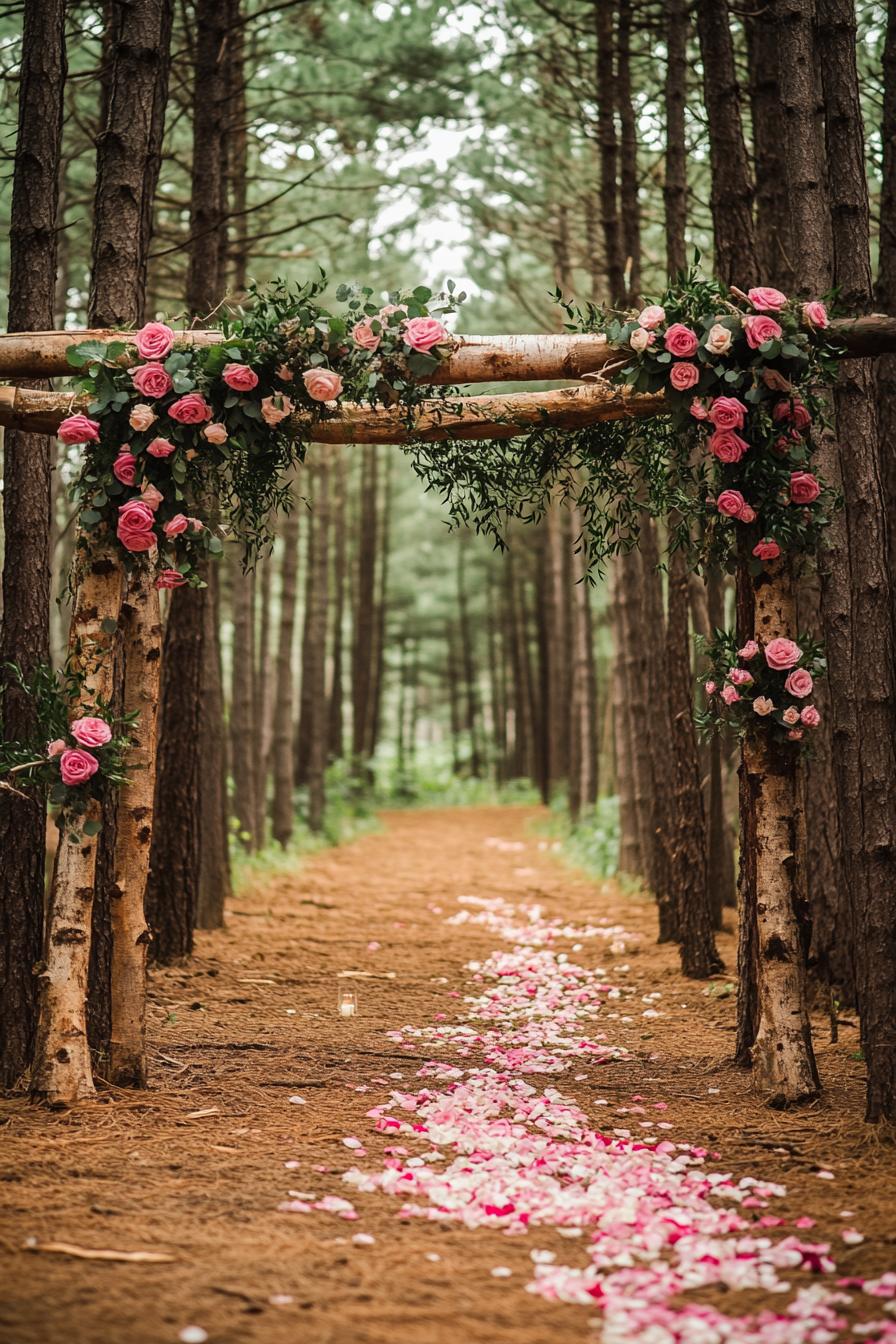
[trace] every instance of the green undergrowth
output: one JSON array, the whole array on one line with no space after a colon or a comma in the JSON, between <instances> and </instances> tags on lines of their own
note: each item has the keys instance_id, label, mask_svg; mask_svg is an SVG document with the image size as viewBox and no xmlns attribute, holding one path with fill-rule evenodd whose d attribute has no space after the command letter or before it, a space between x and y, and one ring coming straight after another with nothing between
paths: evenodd
<instances>
[{"instance_id":1,"label":"green undergrowth","mask_svg":"<svg viewBox=\"0 0 896 1344\"><path fill-rule=\"evenodd\" d=\"M619 799L615 796L599 798L594 807L585 812L575 824L570 821L564 798L558 798L553 802L548 818L534 823L535 829L541 834L552 838L559 843L558 855L572 866L580 869L592 877L601 879L616 878L624 889L637 890L638 883L618 870L619 836Z\"/></svg>"}]
</instances>

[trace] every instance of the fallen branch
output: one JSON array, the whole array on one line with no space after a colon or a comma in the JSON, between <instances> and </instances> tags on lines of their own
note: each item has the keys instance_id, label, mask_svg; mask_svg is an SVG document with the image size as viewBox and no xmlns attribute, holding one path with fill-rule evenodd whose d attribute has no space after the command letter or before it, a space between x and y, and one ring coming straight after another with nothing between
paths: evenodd
<instances>
[{"instance_id":1,"label":"fallen branch","mask_svg":"<svg viewBox=\"0 0 896 1344\"><path fill-rule=\"evenodd\" d=\"M40 1242L30 1239L23 1244L22 1249L29 1252L39 1252L64 1255L70 1257L88 1260L148 1264L174 1263L178 1259L173 1255L165 1253L144 1251L123 1251L87 1248L64 1242Z\"/></svg>"},{"instance_id":2,"label":"fallen branch","mask_svg":"<svg viewBox=\"0 0 896 1344\"><path fill-rule=\"evenodd\" d=\"M394 407L369 407L347 403L333 418L315 421L305 414L292 417L297 436L309 438L318 443L374 443L399 444L419 438L428 441L509 438L538 427L579 428L594 422L632 417L647 417L662 413L665 405L662 396L632 394L627 390L602 384L566 388L545 392L534 392L426 401L417 406L410 429L406 413ZM32 431L53 433L63 418L87 407L86 397L0 386L0 425Z\"/></svg>"}]
</instances>

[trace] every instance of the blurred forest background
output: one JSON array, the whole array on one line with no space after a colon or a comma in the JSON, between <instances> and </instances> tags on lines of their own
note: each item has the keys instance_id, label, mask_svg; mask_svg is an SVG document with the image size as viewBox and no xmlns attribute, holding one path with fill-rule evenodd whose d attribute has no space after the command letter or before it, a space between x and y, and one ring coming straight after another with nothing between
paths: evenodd
<instances>
[{"instance_id":1,"label":"blurred forest background","mask_svg":"<svg viewBox=\"0 0 896 1344\"><path fill-rule=\"evenodd\" d=\"M776 131L775 26L756 9L648 0L484 0L480 3L299 0L177 0L174 7L46 2L44 22L64 21L67 57L57 205L56 327L181 318L239 302L249 282L327 273L334 283L358 279L382 292L422 282L438 290L450 275L468 294L457 329L484 334L562 329L555 291L582 301L656 294L669 273L670 217L686 227L688 259L699 249L708 272L733 273L718 241L719 196L738 150L712 161L711 119L734 107L755 173L759 247L765 260L780 238L762 225L775 217L785 180ZM585 578L574 511L556 508L535 525L514 527L503 552L470 531L451 531L398 448L322 447L295 479L296 508L282 520L274 551L246 576L236 545L202 592L173 595L163 696L160 788L173 800L158 810L150 901L161 960L189 950L192 926L218 923L234 867L343 833L377 805L541 796L595 867L658 882L655 851L679 723L689 710L666 687L700 669L687 651L689 634L723 625L735 602L730 577L691 578L686 611L667 621L662 529L647 523L642 549ZM735 901L736 793L732 742L698 748L705 803L698 826L717 918ZM129 312L109 302L102 269L116 266L114 227L94 213L98 179L118 172L122 195L157 173L157 185L143 220L147 272ZM860 2L858 59L875 265L882 177L886 4ZM75 467L54 444L52 655L62 658L69 619L64 587L74 539L74 507L66 491ZM0 3L3 152L9 181L16 144L23 5ZM161 912L159 869L196 853L192 908ZM124 97L133 117L149 116L156 136L147 162L126 163L127 117L114 128L109 111ZM178 661L178 641L203 648L200 695L192 698ZM0 278L9 276L10 191L0 193ZM202 738L193 805L184 743ZM675 162L668 155L668 127L677 127ZM158 103L159 67L167 80L167 100ZM146 10L163 16L150 37ZM125 25L144 23L139 42Z\"/></svg>"}]
</instances>

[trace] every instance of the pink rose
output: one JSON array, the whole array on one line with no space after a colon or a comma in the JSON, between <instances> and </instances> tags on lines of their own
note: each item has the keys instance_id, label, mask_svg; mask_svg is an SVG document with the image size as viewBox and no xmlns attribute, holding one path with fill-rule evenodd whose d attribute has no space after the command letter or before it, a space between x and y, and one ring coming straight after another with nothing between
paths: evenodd
<instances>
[{"instance_id":1,"label":"pink rose","mask_svg":"<svg viewBox=\"0 0 896 1344\"><path fill-rule=\"evenodd\" d=\"M752 349L758 349L766 342L778 339L782 336L782 330L779 324L772 318L762 315L746 315L743 320L743 324L748 344Z\"/></svg>"},{"instance_id":2,"label":"pink rose","mask_svg":"<svg viewBox=\"0 0 896 1344\"><path fill-rule=\"evenodd\" d=\"M141 488L141 499L154 513L158 508L163 501L164 497L160 491L150 482L144 482Z\"/></svg>"},{"instance_id":3,"label":"pink rose","mask_svg":"<svg viewBox=\"0 0 896 1344\"><path fill-rule=\"evenodd\" d=\"M365 318L354 325L352 329L352 338L358 347L372 352L377 350L382 338L381 334L377 334L373 331L369 317Z\"/></svg>"},{"instance_id":4,"label":"pink rose","mask_svg":"<svg viewBox=\"0 0 896 1344\"><path fill-rule=\"evenodd\" d=\"M714 694L716 690L716 683L711 680L707 680L704 685L705 692L710 695Z\"/></svg>"},{"instance_id":5,"label":"pink rose","mask_svg":"<svg viewBox=\"0 0 896 1344\"><path fill-rule=\"evenodd\" d=\"M696 353L698 346L698 340L695 334L691 329L680 323L675 323L668 328L665 334L664 341L665 348L674 356L680 358L686 358Z\"/></svg>"},{"instance_id":6,"label":"pink rose","mask_svg":"<svg viewBox=\"0 0 896 1344\"><path fill-rule=\"evenodd\" d=\"M294 381L294 375L292 370L286 363L282 363L276 370L276 375L281 381L288 382Z\"/></svg>"},{"instance_id":7,"label":"pink rose","mask_svg":"<svg viewBox=\"0 0 896 1344\"><path fill-rule=\"evenodd\" d=\"M690 411L690 415L698 421L704 421L708 419L708 411L703 401L696 396L691 402Z\"/></svg>"},{"instance_id":8,"label":"pink rose","mask_svg":"<svg viewBox=\"0 0 896 1344\"><path fill-rule=\"evenodd\" d=\"M746 661L748 661L758 655L759 651L759 644L753 639L747 641L743 647L738 650L738 657Z\"/></svg>"},{"instance_id":9,"label":"pink rose","mask_svg":"<svg viewBox=\"0 0 896 1344\"><path fill-rule=\"evenodd\" d=\"M640 327L649 331L653 331L662 324L666 316L664 308L659 305L650 305L642 309L638 316L638 323Z\"/></svg>"},{"instance_id":10,"label":"pink rose","mask_svg":"<svg viewBox=\"0 0 896 1344\"><path fill-rule=\"evenodd\" d=\"M157 322L150 322L136 333L134 340L137 350L141 358L152 360L160 360L165 358L172 348L174 337L174 331L163 323Z\"/></svg>"},{"instance_id":11,"label":"pink rose","mask_svg":"<svg viewBox=\"0 0 896 1344\"><path fill-rule=\"evenodd\" d=\"M791 421L797 429L803 429L811 425L811 417L804 403L798 397L791 400L782 400L777 402L773 410L773 418L776 422Z\"/></svg>"},{"instance_id":12,"label":"pink rose","mask_svg":"<svg viewBox=\"0 0 896 1344\"><path fill-rule=\"evenodd\" d=\"M287 396L281 394L277 396L269 396L262 399L261 406L262 417L268 426L275 427L284 419L290 415L294 409L292 400Z\"/></svg>"},{"instance_id":13,"label":"pink rose","mask_svg":"<svg viewBox=\"0 0 896 1344\"><path fill-rule=\"evenodd\" d=\"M683 392L695 386L699 380L699 370L692 362L681 362L673 365L670 374L670 383L675 390Z\"/></svg>"},{"instance_id":14,"label":"pink rose","mask_svg":"<svg viewBox=\"0 0 896 1344\"><path fill-rule=\"evenodd\" d=\"M799 713L795 707L791 706L786 709L783 713L782 718L784 722L789 725L793 725L799 722Z\"/></svg>"},{"instance_id":15,"label":"pink rose","mask_svg":"<svg viewBox=\"0 0 896 1344\"><path fill-rule=\"evenodd\" d=\"M157 544L153 528L154 514L151 508L141 499L132 499L119 508L119 516L117 528L117 536L125 548L133 552L143 552L153 550Z\"/></svg>"},{"instance_id":16,"label":"pink rose","mask_svg":"<svg viewBox=\"0 0 896 1344\"><path fill-rule=\"evenodd\" d=\"M766 538L757 543L752 552L753 556L764 562L773 560L778 558L781 554L780 547L777 542L770 538Z\"/></svg>"},{"instance_id":17,"label":"pink rose","mask_svg":"<svg viewBox=\"0 0 896 1344\"><path fill-rule=\"evenodd\" d=\"M787 733L788 740L798 741L802 739L803 735L803 729L793 729Z\"/></svg>"},{"instance_id":18,"label":"pink rose","mask_svg":"<svg viewBox=\"0 0 896 1344\"><path fill-rule=\"evenodd\" d=\"M736 688L732 685L726 684L723 688L721 694L722 699L728 706L740 701L741 697Z\"/></svg>"},{"instance_id":19,"label":"pink rose","mask_svg":"<svg viewBox=\"0 0 896 1344\"><path fill-rule=\"evenodd\" d=\"M743 496L738 490L728 489L720 493L717 502L717 507L719 512L724 515L733 518L738 516L746 503Z\"/></svg>"},{"instance_id":20,"label":"pink rose","mask_svg":"<svg viewBox=\"0 0 896 1344\"><path fill-rule=\"evenodd\" d=\"M141 395L156 398L166 395L172 388L173 384L170 376L160 363L148 363L135 368L130 374L137 390Z\"/></svg>"},{"instance_id":21,"label":"pink rose","mask_svg":"<svg viewBox=\"0 0 896 1344\"><path fill-rule=\"evenodd\" d=\"M749 446L745 440L730 430L718 430L708 439L708 445L711 453L724 463L735 463L741 460L747 451Z\"/></svg>"},{"instance_id":22,"label":"pink rose","mask_svg":"<svg viewBox=\"0 0 896 1344\"><path fill-rule=\"evenodd\" d=\"M176 445L170 441L161 437L157 437L147 445L146 452L153 457L160 459L166 458L176 451Z\"/></svg>"},{"instance_id":23,"label":"pink rose","mask_svg":"<svg viewBox=\"0 0 896 1344\"><path fill-rule=\"evenodd\" d=\"M166 568L160 572L156 580L156 587L159 589L173 589L184 585L187 581L185 577L177 569Z\"/></svg>"},{"instance_id":24,"label":"pink rose","mask_svg":"<svg viewBox=\"0 0 896 1344\"><path fill-rule=\"evenodd\" d=\"M141 432L148 430L155 421L157 417L150 407L142 403L138 403L132 407L129 416L129 423L132 429Z\"/></svg>"},{"instance_id":25,"label":"pink rose","mask_svg":"<svg viewBox=\"0 0 896 1344\"><path fill-rule=\"evenodd\" d=\"M192 531L199 532L203 531L205 526L204 522L199 518L192 516L188 516L188 522Z\"/></svg>"},{"instance_id":26,"label":"pink rose","mask_svg":"<svg viewBox=\"0 0 896 1344\"><path fill-rule=\"evenodd\" d=\"M799 505L806 505L817 499L820 493L820 485L816 478L811 473L804 471L793 471L790 477L790 497L792 502Z\"/></svg>"},{"instance_id":27,"label":"pink rose","mask_svg":"<svg viewBox=\"0 0 896 1344\"><path fill-rule=\"evenodd\" d=\"M221 376L226 385L236 392L248 392L256 387L259 380L257 375L248 365L236 363L228 363L224 368Z\"/></svg>"},{"instance_id":28,"label":"pink rose","mask_svg":"<svg viewBox=\"0 0 896 1344\"><path fill-rule=\"evenodd\" d=\"M136 457L126 448L121 448L112 466L113 475L123 484L130 486L134 484L137 461Z\"/></svg>"},{"instance_id":29,"label":"pink rose","mask_svg":"<svg viewBox=\"0 0 896 1344\"><path fill-rule=\"evenodd\" d=\"M796 698L804 698L811 694L814 685L812 676L806 668L794 668L787 677L785 683L785 689Z\"/></svg>"},{"instance_id":30,"label":"pink rose","mask_svg":"<svg viewBox=\"0 0 896 1344\"><path fill-rule=\"evenodd\" d=\"M705 341L705 348L712 354L718 356L726 354L732 345L732 331L720 323L716 323L710 328Z\"/></svg>"},{"instance_id":31,"label":"pink rose","mask_svg":"<svg viewBox=\"0 0 896 1344\"><path fill-rule=\"evenodd\" d=\"M168 408L168 415L177 422L187 424L199 424L211 419L213 412L204 399L199 393L194 392L184 395Z\"/></svg>"},{"instance_id":32,"label":"pink rose","mask_svg":"<svg viewBox=\"0 0 896 1344\"><path fill-rule=\"evenodd\" d=\"M737 515L738 520L746 524L753 523L756 519L757 515L754 509L749 504L745 503Z\"/></svg>"},{"instance_id":33,"label":"pink rose","mask_svg":"<svg viewBox=\"0 0 896 1344\"><path fill-rule=\"evenodd\" d=\"M66 749L66 742L62 739L57 739L47 744L47 756L51 759L61 755Z\"/></svg>"},{"instance_id":34,"label":"pink rose","mask_svg":"<svg viewBox=\"0 0 896 1344\"><path fill-rule=\"evenodd\" d=\"M769 698L760 696L755 698L753 702L753 711L759 715L765 717L774 711L774 704Z\"/></svg>"},{"instance_id":35,"label":"pink rose","mask_svg":"<svg viewBox=\"0 0 896 1344\"><path fill-rule=\"evenodd\" d=\"M716 429L724 430L742 429L745 420L746 408L736 397L718 396L712 401L709 413L709 419Z\"/></svg>"},{"instance_id":36,"label":"pink rose","mask_svg":"<svg viewBox=\"0 0 896 1344\"><path fill-rule=\"evenodd\" d=\"M810 705L803 708L800 714L800 721L806 726L812 728L817 727L821 720L820 712L814 705Z\"/></svg>"},{"instance_id":37,"label":"pink rose","mask_svg":"<svg viewBox=\"0 0 896 1344\"><path fill-rule=\"evenodd\" d=\"M437 320L431 317L417 317L407 320L402 326L402 337L406 344L416 351L427 352L436 346L443 344L449 340L449 334L446 328Z\"/></svg>"},{"instance_id":38,"label":"pink rose","mask_svg":"<svg viewBox=\"0 0 896 1344\"><path fill-rule=\"evenodd\" d=\"M302 376L307 393L312 399L324 402L336 399L343 392L343 380L339 374L326 368L316 368L305 371Z\"/></svg>"},{"instance_id":39,"label":"pink rose","mask_svg":"<svg viewBox=\"0 0 896 1344\"><path fill-rule=\"evenodd\" d=\"M204 427L201 432L203 437L209 442L215 445L220 445L225 443L228 438L228 431L224 424L217 422L212 422Z\"/></svg>"},{"instance_id":40,"label":"pink rose","mask_svg":"<svg viewBox=\"0 0 896 1344\"><path fill-rule=\"evenodd\" d=\"M80 749L67 749L60 757L60 770L62 781L67 787L74 787L84 784L95 774L99 767L99 761L90 753Z\"/></svg>"},{"instance_id":41,"label":"pink rose","mask_svg":"<svg viewBox=\"0 0 896 1344\"><path fill-rule=\"evenodd\" d=\"M795 667L802 655L802 651L794 641L778 636L767 644L765 650L765 655L768 666L774 670L785 670Z\"/></svg>"},{"instance_id":42,"label":"pink rose","mask_svg":"<svg viewBox=\"0 0 896 1344\"><path fill-rule=\"evenodd\" d=\"M753 682L752 674L746 669L734 667L728 671L728 678L731 683L737 685L746 685Z\"/></svg>"},{"instance_id":43,"label":"pink rose","mask_svg":"<svg viewBox=\"0 0 896 1344\"><path fill-rule=\"evenodd\" d=\"M769 287L757 287L749 290L747 297L754 308L761 311L778 311L787 304L787 296L777 289Z\"/></svg>"},{"instance_id":44,"label":"pink rose","mask_svg":"<svg viewBox=\"0 0 896 1344\"><path fill-rule=\"evenodd\" d=\"M188 529L189 525L187 517L181 513L178 513L163 526L163 532L167 538L172 539L184 533Z\"/></svg>"},{"instance_id":45,"label":"pink rose","mask_svg":"<svg viewBox=\"0 0 896 1344\"><path fill-rule=\"evenodd\" d=\"M811 301L804 304L802 308L802 314L805 324L813 328L820 329L828 328L829 319L826 307L821 301Z\"/></svg>"},{"instance_id":46,"label":"pink rose","mask_svg":"<svg viewBox=\"0 0 896 1344\"><path fill-rule=\"evenodd\" d=\"M394 314L407 314L407 306L403 304L396 305L391 303L383 306L379 311L379 319L387 321Z\"/></svg>"},{"instance_id":47,"label":"pink rose","mask_svg":"<svg viewBox=\"0 0 896 1344\"><path fill-rule=\"evenodd\" d=\"M112 731L109 725L101 718L89 716L84 716L73 721L70 726L71 733L80 746L88 748L98 748L103 746L111 740Z\"/></svg>"},{"instance_id":48,"label":"pink rose","mask_svg":"<svg viewBox=\"0 0 896 1344\"><path fill-rule=\"evenodd\" d=\"M77 414L66 418L60 423L58 430L58 437L64 444L72 445L99 441L99 423L82 414Z\"/></svg>"},{"instance_id":49,"label":"pink rose","mask_svg":"<svg viewBox=\"0 0 896 1344\"><path fill-rule=\"evenodd\" d=\"M649 331L642 327L637 327L632 331L629 341L630 347L637 353L642 353L654 343L656 338L654 332Z\"/></svg>"}]
</instances>

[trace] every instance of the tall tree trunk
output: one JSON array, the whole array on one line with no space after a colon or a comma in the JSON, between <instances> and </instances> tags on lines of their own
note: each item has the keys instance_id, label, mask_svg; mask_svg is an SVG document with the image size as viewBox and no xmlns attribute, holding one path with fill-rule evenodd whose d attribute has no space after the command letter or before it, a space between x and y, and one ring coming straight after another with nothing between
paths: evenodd
<instances>
[{"instance_id":1,"label":"tall tree trunk","mask_svg":"<svg viewBox=\"0 0 896 1344\"><path fill-rule=\"evenodd\" d=\"M294 803L293 794L294 772L293 732L295 702L293 660L297 596L299 523L299 506L295 504L283 519L280 531L282 548L280 595L280 616L275 671L272 755L273 791L271 814L272 835L284 848L291 840L294 824Z\"/></svg>"},{"instance_id":2,"label":"tall tree trunk","mask_svg":"<svg viewBox=\"0 0 896 1344\"><path fill-rule=\"evenodd\" d=\"M569 513L569 529L564 532L571 551L572 602L570 607L571 625L570 645L572 665L568 695L569 717L569 745L568 796L570 817L573 823L577 822L583 810L594 804L597 793L597 736L596 732L597 702L593 654L590 594L586 572L586 556L581 542L582 522L579 510L574 506Z\"/></svg>"},{"instance_id":3,"label":"tall tree trunk","mask_svg":"<svg viewBox=\"0 0 896 1344\"><path fill-rule=\"evenodd\" d=\"M714 234L715 272L723 281L740 285L753 283L758 271L755 235L752 214L753 192L741 120L741 96L735 66L730 11L727 0L697 0L696 15L703 69L703 85L709 133L711 173L711 204Z\"/></svg>"},{"instance_id":4,"label":"tall tree trunk","mask_svg":"<svg viewBox=\"0 0 896 1344\"><path fill-rule=\"evenodd\" d=\"M644 836L641 821L634 761L634 745L631 704L627 675L629 667L629 649L627 608L630 598L624 570L629 558L621 555L615 562L612 578L612 620L613 642L612 678L614 745L614 773L619 805L620 842L618 863L621 872L644 879L646 874L646 856L642 848Z\"/></svg>"},{"instance_id":5,"label":"tall tree trunk","mask_svg":"<svg viewBox=\"0 0 896 1344\"><path fill-rule=\"evenodd\" d=\"M307 566L305 641L309 648L309 658L304 665L312 711L308 728L309 738L308 763L308 825L315 834L323 830L326 795L327 741L326 692L326 661L329 595L328 554L329 527L329 447L312 448L314 455L312 470L313 488Z\"/></svg>"},{"instance_id":6,"label":"tall tree trunk","mask_svg":"<svg viewBox=\"0 0 896 1344\"><path fill-rule=\"evenodd\" d=\"M66 62L63 0L25 0L17 130L11 206L8 331L52 328L56 274L57 204ZM8 430L4 435L3 508L4 559L0 635L0 692L5 732L11 740L32 736L35 726L33 705L11 685L4 667L14 660L28 676L50 657L50 517L54 448L50 438ZM37 1009L37 984L33 972L41 951L44 891L45 805L41 790L0 791L0 971L0 1086L11 1087L21 1078L32 1057Z\"/></svg>"},{"instance_id":7,"label":"tall tree trunk","mask_svg":"<svg viewBox=\"0 0 896 1344\"><path fill-rule=\"evenodd\" d=\"M229 563L230 567L233 628L233 639L231 665L230 742L233 783L233 812L238 821L240 842L250 852L256 848L256 790L254 741L257 728L254 716L255 627L254 614L254 589L249 577L243 573L239 546L230 548Z\"/></svg>"},{"instance_id":8,"label":"tall tree trunk","mask_svg":"<svg viewBox=\"0 0 896 1344\"><path fill-rule=\"evenodd\" d=\"M254 733L255 822L254 827L257 847L264 847L266 836L269 759L270 755L271 687L269 676L271 631L271 591L272 569L270 557L265 555L259 561L254 575L255 585L257 628L253 707Z\"/></svg>"},{"instance_id":9,"label":"tall tree trunk","mask_svg":"<svg viewBox=\"0 0 896 1344\"><path fill-rule=\"evenodd\" d=\"M370 739L370 726L372 715L372 672L375 641L375 601L376 585L378 457L376 446L366 445L361 451L358 541L352 652L352 743L353 771L359 779L366 775L366 749Z\"/></svg>"},{"instance_id":10,"label":"tall tree trunk","mask_svg":"<svg viewBox=\"0 0 896 1344\"><path fill-rule=\"evenodd\" d=\"M743 19L747 42L755 181L757 280L790 293L793 287L796 254L787 202L788 186L783 157L777 66L778 62L776 29L766 8L746 12Z\"/></svg>"},{"instance_id":11,"label":"tall tree trunk","mask_svg":"<svg viewBox=\"0 0 896 1344\"><path fill-rule=\"evenodd\" d=\"M649 715L646 653L641 626L642 557L636 550L618 557L616 599L620 639L616 667L624 691L623 734L619 745L630 763L632 783L632 810L637 836L638 874L652 891L657 891L656 835L653 820L653 776L648 738L642 727Z\"/></svg>"},{"instance_id":12,"label":"tall tree trunk","mask_svg":"<svg viewBox=\"0 0 896 1344\"><path fill-rule=\"evenodd\" d=\"M622 240L626 271L626 300L631 305L637 304L641 289L640 258L641 253L638 160L637 116L632 93L631 64L632 22L632 0L618 0L617 77L616 86L620 120L620 199Z\"/></svg>"},{"instance_id":13,"label":"tall tree trunk","mask_svg":"<svg viewBox=\"0 0 896 1344\"><path fill-rule=\"evenodd\" d=\"M104 38L105 90L105 116L98 139L89 319L92 326L118 327L141 323L144 316L148 254L152 228L154 195L160 169L168 82L172 10L171 0L111 0L106 9L108 24Z\"/></svg>"},{"instance_id":14,"label":"tall tree trunk","mask_svg":"<svg viewBox=\"0 0 896 1344\"><path fill-rule=\"evenodd\" d=\"M199 807L200 858L195 913L195 927L209 929L223 927L225 904L231 893L231 877L229 857L229 806L227 792L227 759L223 676L220 642L221 604L221 576L218 562L206 566L206 587L203 605L203 657L200 716L202 743L201 780Z\"/></svg>"},{"instance_id":15,"label":"tall tree trunk","mask_svg":"<svg viewBox=\"0 0 896 1344\"><path fill-rule=\"evenodd\" d=\"M464 688L465 720L470 750L470 773L475 778L481 777L482 771L479 731L479 706L478 683L474 644L473 627L469 611L469 600L466 581L466 553L471 539L469 531L462 531L458 537L457 584L458 624L461 664Z\"/></svg>"},{"instance_id":16,"label":"tall tree trunk","mask_svg":"<svg viewBox=\"0 0 896 1344\"><path fill-rule=\"evenodd\" d=\"M625 296L625 263L619 213L618 194L619 151L616 126L617 96L615 65L615 38L616 0L592 0L597 46L596 73L597 123L600 169L600 207L604 246L604 265L607 289L605 297L611 304L621 302Z\"/></svg>"},{"instance_id":17,"label":"tall tree trunk","mask_svg":"<svg viewBox=\"0 0 896 1344\"><path fill-rule=\"evenodd\" d=\"M154 935L150 956L166 963L192 951L192 930L201 887L205 840L219 844L206 878L211 883L215 871L229 874L225 831L216 823L203 839L201 816L221 816L216 801L202 799L206 779L217 793L223 772L222 731L212 731L208 716L217 692L208 679L215 676L216 656L206 645L206 636L214 628L208 612L209 589L182 588L172 592L165 629L154 834L148 903ZM229 124L228 40L232 0L196 0L192 125L193 146L186 306L193 315L205 314L218 302L223 287L226 246L226 137ZM207 581L208 559L197 566L199 577ZM215 501L210 497L204 501L207 510L214 515Z\"/></svg>"},{"instance_id":18,"label":"tall tree trunk","mask_svg":"<svg viewBox=\"0 0 896 1344\"><path fill-rule=\"evenodd\" d=\"M333 603L331 649L332 671L328 707L328 756L331 761L341 760L344 754L344 640L345 598L347 571L347 495L348 482L347 454L336 445L332 467L331 509L333 528Z\"/></svg>"},{"instance_id":19,"label":"tall tree trunk","mask_svg":"<svg viewBox=\"0 0 896 1344\"><path fill-rule=\"evenodd\" d=\"M138 325L144 317L146 278L155 193L161 162L169 68L172 13L170 1L139 0L133 5L114 0L108 7L104 41L103 118L97 141L97 171L94 205L91 290L87 317L92 326ZM123 1085L144 1086L146 1074L143 1017L145 1010L145 883L152 824L152 806L142 824L136 824L131 809L145 807L145 781L140 780L132 801L107 788L102 799L103 827L98 839L88 1020L91 1045L100 1057L109 1055L110 1080ZM161 625L150 613L159 607L151 566L140 564L129 578L125 628L115 645L114 706L141 704L144 675L161 654ZM136 752L150 771L155 771L155 706L150 707ZM114 1036L118 1066L110 1059ZM117 835L121 808L123 835ZM133 666L126 663L129 648L133 655Z\"/></svg>"},{"instance_id":20,"label":"tall tree trunk","mask_svg":"<svg viewBox=\"0 0 896 1344\"><path fill-rule=\"evenodd\" d=\"M384 681L388 610L388 587L393 477L391 455L386 455L384 467L383 499L379 530L379 568L372 668L371 705L369 733L366 749L367 759L373 759L379 738Z\"/></svg>"},{"instance_id":21,"label":"tall tree trunk","mask_svg":"<svg viewBox=\"0 0 896 1344\"><path fill-rule=\"evenodd\" d=\"M883 107L880 131L882 150L881 190L879 207L880 229L878 270L876 288L877 305L883 312L893 312L896 307L896 0L889 0L887 28L883 54ZM876 361L877 397L880 439L882 443L896 443L896 355L884 355ZM884 459L884 486L890 517L896 510L896 453L889 452ZM889 537L889 571L896 574L896 526L892 526Z\"/></svg>"},{"instance_id":22,"label":"tall tree trunk","mask_svg":"<svg viewBox=\"0 0 896 1344\"><path fill-rule=\"evenodd\" d=\"M666 242L666 269L668 277L673 278L687 266L685 241L687 224L688 196L685 118L688 78L688 62L687 58L689 6L686 0L667 0L665 34L667 57L664 97L666 117L666 146L663 190Z\"/></svg>"},{"instance_id":23,"label":"tall tree trunk","mask_svg":"<svg viewBox=\"0 0 896 1344\"><path fill-rule=\"evenodd\" d=\"M893 587L888 565L889 538L873 380L867 361L842 361L835 396L840 443L824 452L826 473L843 493L845 507L832 521L823 571L823 609L834 722L834 761L846 871L849 875L857 998L868 1081L866 1119L896 1121L896 672L893 630ZM818 0L818 34L825 99L828 161L838 166L829 179L834 260L834 282L851 313L869 311L873 303L869 248L869 207L864 158L864 136L856 59L857 36L853 0Z\"/></svg>"}]
</instances>

